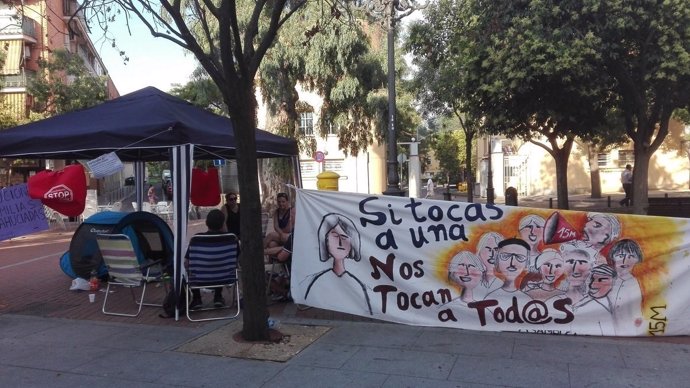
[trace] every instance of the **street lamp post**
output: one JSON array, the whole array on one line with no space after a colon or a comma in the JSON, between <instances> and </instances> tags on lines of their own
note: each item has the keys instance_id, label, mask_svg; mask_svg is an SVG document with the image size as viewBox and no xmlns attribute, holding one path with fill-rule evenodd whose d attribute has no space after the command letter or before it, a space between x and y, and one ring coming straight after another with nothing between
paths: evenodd
<instances>
[{"instance_id":1,"label":"street lamp post","mask_svg":"<svg viewBox=\"0 0 690 388\"><path fill-rule=\"evenodd\" d=\"M400 188L397 172L397 167L396 116L396 102L395 69L394 49L395 39L395 7L396 1L390 1L390 14L388 18L389 21L387 35L387 46L388 77L387 81L388 95L388 112L389 116L388 121L387 176L387 187L383 194L388 195L403 196L404 192Z\"/></svg>"},{"instance_id":2,"label":"street lamp post","mask_svg":"<svg viewBox=\"0 0 690 388\"><path fill-rule=\"evenodd\" d=\"M488 145L487 175L487 190L486 188L487 202L489 204L494 204L495 196L493 183L492 160L492 150L493 146L492 141L492 136L489 136Z\"/></svg>"},{"instance_id":3,"label":"street lamp post","mask_svg":"<svg viewBox=\"0 0 690 388\"><path fill-rule=\"evenodd\" d=\"M397 143L398 146L403 145L409 145L409 158L407 158L408 168L408 188L407 192L409 197L419 198L420 196L421 168L419 160L419 142L413 137L410 142L401 142ZM402 167L400 177L401 181L404 181L402 171ZM398 156L398 161L403 160L403 164L406 161Z\"/></svg>"},{"instance_id":4,"label":"street lamp post","mask_svg":"<svg viewBox=\"0 0 690 388\"><path fill-rule=\"evenodd\" d=\"M382 22L387 29L387 59L388 75L387 79L388 99L388 112L387 155L387 186L383 194L388 195L403 196L404 194L399 185L396 134L396 100L395 77L395 29L397 22L406 16L410 15L413 11L424 8L426 6L418 6L414 0L362 0L357 3L357 7L364 10L368 14Z\"/></svg>"}]
</instances>

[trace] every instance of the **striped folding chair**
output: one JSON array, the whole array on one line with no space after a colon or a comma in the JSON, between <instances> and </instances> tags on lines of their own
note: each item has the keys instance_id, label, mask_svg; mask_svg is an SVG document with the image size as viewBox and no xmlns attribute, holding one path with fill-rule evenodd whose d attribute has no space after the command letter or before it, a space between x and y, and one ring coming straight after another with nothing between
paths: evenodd
<instances>
[{"instance_id":1,"label":"striped folding chair","mask_svg":"<svg viewBox=\"0 0 690 388\"><path fill-rule=\"evenodd\" d=\"M147 283L151 281L160 281L160 279L152 276L152 267L156 266L155 271L159 277L162 273L160 266L160 261L153 261L145 265L140 265L130 238L126 235L122 234L97 234L97 243L106 266L108 270L108 283L103 303L102 310L103 314L120 316L135 317L139 315L143 305L160 307L163 304L144 303L146 288ZM129 313L117 312L107 309L108 298L111 292L111 287L116 287L129 288L134 302L137 306L137 313ZM141 288L141 294L137 297L134 291L135 288Z\"/></svg>"},{"instance_id":2,"label":"striped folding chair","mask_svg":"<svg viewBox=\"0 0 690 388\"><path fill-rule=\"evenodd\" d=\"M239 241L234 233L212 235L196 235L191 238L187 252L187 258L188 262L186 279L188 290L186 294L186 313L189 320L193 322L236 318L240 312L238 277L238 267ZM236 304L236 310L229 315L216 316L205 318L192 318L191 313L207 310L218 309L213 307L203 308L190 311L190 291L196 289L215 288L218 287L229 287L233 300L225 308L231 308Z\"/></svg>"}]
</instances>

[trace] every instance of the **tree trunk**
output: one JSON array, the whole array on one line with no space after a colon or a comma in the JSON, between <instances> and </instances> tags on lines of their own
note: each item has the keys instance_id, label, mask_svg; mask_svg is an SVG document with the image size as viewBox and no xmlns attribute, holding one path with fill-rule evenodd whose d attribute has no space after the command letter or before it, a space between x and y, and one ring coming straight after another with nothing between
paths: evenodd
<instances>
[{"instance_id":1,"label":"tree trunk","mask_svg":"<svg viewBox=\"0 0 690 388\"><path fill-rule=\"evenodd\" d=\"M570 154L570 150L560 149L556 149L554 155L556 167L557 193L557 207L560 209L569 210L568 189L567 168L568 164L568 159Z\"/></svg>"},{"instance_id":2,"label":"tree trunk","mask_svg":"<svg viewBox=\"0 0 690 388\"><path fill-rule=\"evenodd\" d=\"M243 97L246 102L243 111L233 112L233 122L235 126L235 137L237 145L238 178L240 195L242 199L242 209L241 226L243 236L261 236L261 210L256 151L256 139L255 134L257 105L252 86L244 88L250 90L245 92ZM240 256L241 276L243 296L243 324L242 335L245 340L252 341L262 341L269 340L268 319L268 311L266 302L264 264L263 253L263 242L261 238L244 238L242 240L242 250Z\"/></svg>"},{"instance_id":3,"label":"tree trunk","mask_svg":"<svg viewBox=\"0 0 690 388\"><path fill-rule=\"evenodd\" d=\"M284 163L286 161L279 159L266 159L259 162L259 173L261 177L260 184L263 195L262 209L272 209L275 205L275 195L279 192L285 191L284 183L294 183L290 178L292 175L292 169ZM290 98L278 105L281 106L273 115L271 109L268 109L266 115L266 130L287 137L297 139L296 127L299 117L295 110L295 105L299 97L296 92L290 94Z\"/></svg>"},{"instance_id":4,"label":"tree trunk","mask_svg":"<svg viewBox=\"0 0 690 388\"><path fill-rule=\"evenodd\" d=\"M547 136L550 147L545 144L538 141L531 140L529 141L545 150L554 158L556 166L557 200L557 208L565 210L569 210L568 191L568 186L567 173L568 161L574 141L574 136L568 136L566 140L560 148L558 146L557 136Z\"/></svg>"},{"instance_id":5,"label":"tree trunk","mask_svg":"<svg viewBox=\"0 0 690 388\"><path fill-rule=\"evenodd\" d=\"M595 147L589 142L587 145L588 160L590 169L591 193L591 198L601 198L602 195L601 188L600 171L598 163L597 151Z\"/></svg>"},{"instance_id":6,"label":"tree trunk","mask_svg":"<svg viewBox=\"0 0 690 388\"><path fill-rule=\"evenodd\" d=\"M652 154L646 150L642 149L637 150L639 144L635 141L635 163L633 169L633 191L632 193L633 209L634 214L646 215L648 211L648 179L649 165Z\"/></svg>"},{"instance_id":7,"label":"tree trunk","mask_svg":"<svg viewBox=\"0 0 690 388\"><path fill-rule=\"evenodd\" d=\"M474 132L465 131L465 145L466 155L465 164L467 180L466 182L467 186L467 202L472 204L473 200L473 196L474 182L471 166L472 168L472 140Z\"/></svg>"}]
</instances>

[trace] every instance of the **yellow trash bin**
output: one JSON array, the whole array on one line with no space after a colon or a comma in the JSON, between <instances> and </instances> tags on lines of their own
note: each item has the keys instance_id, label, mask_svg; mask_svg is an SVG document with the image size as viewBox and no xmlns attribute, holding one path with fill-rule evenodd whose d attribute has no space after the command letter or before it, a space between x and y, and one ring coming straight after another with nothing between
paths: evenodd
<instances>
[{"instance_id":1,"label":"yellow trash bin","mask_svg":"<svg viewBox=\"0 0 690 388\"><path fill-rule=\"evenodd\" d=\"M338 180L340 175L334 172L330 171L325 171L317 175L317 190L323 190L338 191L339 189L338 184Z\"/></svg>"}]
</instances>

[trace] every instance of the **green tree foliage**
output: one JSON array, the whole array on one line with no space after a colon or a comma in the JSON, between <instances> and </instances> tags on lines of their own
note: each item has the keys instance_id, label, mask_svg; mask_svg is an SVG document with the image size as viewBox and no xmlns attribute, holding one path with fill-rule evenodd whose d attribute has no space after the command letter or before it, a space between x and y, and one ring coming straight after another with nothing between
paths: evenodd
<instances>
[{"instance_id":1,"label":"green tree foliage","mask_svg":"<svg viewBox=\"0 0 690 388\"><path fill-rule=\"evenodd\" d=\"M608 114L615 101L610 92L612 82L597 65L598 53L592 49L592 41L596 39L588 34L576 34L576 11L560 5L561 1L507 1L474 2L474 13L478 18L477 37L482 50L473 59L475 70L482 79L470 104L486 116L485 126L490 132L523 139L543 148L554 158L556 166L558 208L568 209L567 165L575 136L586 138L607 125Z\"/></svg>"},{"instance_id":2,"label":"green tree foliage","mask_svg":"<svg viewBox=\"0 0 690 388\"><path fill-rule=\"evenodd\" d=\"M212 79L208 77L203 68L199 67L192 74L190 81L183 85L176 85L170 90L170 94L177 96L199 107L204 108L214 113L221 115L228 115L228 110L226 105L224 104L222 95Z\"/></svg>"},{"instance_id":3,"label":"green tree foliage","mask_svg":"<svg viewBox=\"0 0 690 388\"><path fill-rule=\"evenodd\" d=\"M97 76L89 72L83 60L79 55L63 50L56 50L51 53L50 59L46 60L45 58L39 60L39 65L45 76L39 77L28 86L29 93L34 96L33 111L47 117L71 111L90 107L106 100L108 96L106 78Z\"/></svg>"},{"instance_id":4,"label":"green tree foliage","mask_svg":"<svg viewBox=\"0 0 690 388\"><path fill-rule=\"evenodd\" d=\"M369 37L364 33L359 23L334 22L333 18L324 18L321 2L314 1L307 4L296 17L288 21L283 28L280 35L261 65L258 83L268 113L267 128L281 135L297 139L301 152L311 155L316 151L316 137L299 134L300 115L311 112L318 121L314 123L315 134L325 137L329 130L338 134L339 147L344 153L356 155L374 142L382 140L382 132L375 131L375 122L383 115L371 101L380 97L379 89L385 86L385 76L382 72L380 63L372 53ZM283 191L284 176L291 172L288 166L278 160L261 163L262 189L272 203L275 191ZM319 111L298 96L300 92L314 92L322 101Z\"/></svg>"},{"instance_id":5,"label":"green tree foliage","mask_svg":"<svg viewBox=\"0 0 690 388\"><path fill-rule=\"evenodd\" d=\"M470 1L441 0L431 3L424 11L424 18L412 24L405 47L414 55L413 62L417 69L411 82L411 86L424 113L428 115L454 115L458 124L457 130L462 130L465 143L462 148L466 154L461 158L465 163L465 170L468 171L469 187L473 187L472 149L471 145L475 136L481 128L482 112L473 109L469 103L477 87L477 72L472 71L472 59L477 56L478 44L476 19L471 12ZM441 166L448 171L459 171L460 166L449 166L449 161L442 161L436 149ZM473 190L467 190L467 198L468 202L473 202Z\"/></svg>"},{"instance_id":6,"label":"green tree foliage","mask_svg":"<svg viewBox=\"0 0 690 388\"><path fill-rule=\"evenodd\" d=\"M431 137L431 147L439 164L440 172L443 176L443 181L450 184L455 184L463 180L465 176L465 170L463 165L467 165L467 157L472 154L465 149L467 145L465 132L461 129L461 125L457 117L449 116L441 119L441 130L434 133ZM472 161L468 165L473 166ZM472 186L468 185L468 188Z\"/></svg>"},{"instance_id":7,"label":"green tree foliage","mask_svg":"<svg viewBox=\"0 0 690 388\"><path fill-rule=\"evenodd\" d=\"M600 58L607 75L611 78L628 135L634 142L635 163L633 196L634 200L634 211L638 214L644 214L648 205L648 180L649 162L653 154L661 145L668 133L669 122L674 110L690 108L690 28L690 2L682 0L646 1L632 2L620 0L612 1L602 1L589 2L579 10L581 15L575 20L578 24L578 33L600 37L595 43L594 47Z\"/></svg>"},{"instance_id":8,"label":"green tree foliage","mask_svg":"<svg viewBox=\"0 0 690 388\"><path fill-rule=\"evenodd\" d=\"M673 117L677 120L681 122L686 125L690 125L690 110L688 109L676 109L678 110L674 111Z\"/></svg>"},{"instance_id":9,"label":"green tree foliage","mask_svg":"<svg viewBox=\"0 0 690 388\"><path fill-rule=\"evenodd\" d=\"M449 41L447 57L459 53L470 60L464 68L472 75L466 79L478 82L466 85L470 109L486 119L485 126L490 132L523 138L541 146L555 158L557 170L559 207L567 207L567 161L573 140L577 136L590 143L597 143L609 138L612 144L619 140L621 128L633 140L635 149L635 211L643 214L647 201L648 162L668 133L668 123L673 112L690 105L690 36L690 2L679 0L633 2L621 0L561 1L552 0L450 1L447 10L470 9L465 13L458 13L457 21L450 20L445 23L472 27L464 36L470 43ZM451 31L440 19L428 36L443 40ZM440 51L431 44L417 46L418 53ZM546 138L546 144L537 140Z\"/></svg>"},{"instance_id":10,"label":"green tree foliage","mask_svg":"<svg viewBox=\"0 0 690 388\"><path fill-rule=\"evenodd\" d=\"M562 1L507 1L475 2L475 14L479 18L486 51L476 61L485 77L478 92L479 107L487 112L488 126L493 131L530 139L535 131L548 139L557 167L559 207L563 207L565 176L569 143L575 135L590 141L596 132L606 127L615 131L622 121L626 134L634 141L635 159L634 211L644 214L647 204L649 160L668 134L668 123L674 111L690 105L690 28L690 2L679 0L633 2L622 0ZM612 112L619 112L619 120L607 124Z\"/></svg>"},{"instance_id":11,"label":"green tree foliage","mask_svg":"<svg viewBox=\"0 0 690 388\"><path fill-rule=\"evenodd\" d=\"M318 135L326 136L329 130L338 134L339 148L347 155L356 155L375 142L381 142L387 134L387 88L384 67L387 53L380 40L385 38L385 32L377 25L354 23L332 23L322 17L321 3L313 2L302 9L297 17L291 19L282 27L280 35L263 61L258 73L258 85L269 113L267 129L284 136L297 139L302 152L313 154L316 150L316 138L311 136L302 136L298 131L300 113L313 112L320 120L314 124ZM264 160L260 165L265 205L272 203L274 190L283 190L283 183L292 170L279 160ZM173 89L172 93L203 106L211 105L210 101L220 101L220 96L209 91L213 86L209 79L195 75L194 79L184 86ZM410 97L404 90L404 85L399 85L400 92L397 99L397 109L398 139L410 140L412 129L420 122ZM304 101L299 101L299 89L317 94L323 101L318 113ZM404 62L399 55L396 62L398 75L405 73Z\"/></svg>"},{"instance_id":12,"label":"green tree foliage","mask_svg":"<svg viewBox=\"0 0 690 388\"><path fill-rule=\"evenodd\" d=\"M318 116L319 120L316 126L323 137L331 130L339 133L339 148L346 154L357 154L375 142L383 139L383 131L372 131L376 126L380 127L385 113L378 107L386 82L381 57L373 51L370 42L371 36L378 38L374 32L367 35L360 23L332 23L322 17L322 3L312 2L303 9L298 18L293 18L287 23L271 51L262 64L260 75L260 85L263 97L271 113L279 117L279 133L294 138L299 138L297 131L299 113L309 108L298 104L298 88L317 93L323 102ZM312 151L315 144L303 142L303 148Z\"/></svg>"}]
</instances>

